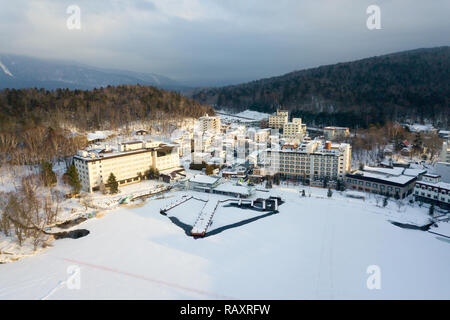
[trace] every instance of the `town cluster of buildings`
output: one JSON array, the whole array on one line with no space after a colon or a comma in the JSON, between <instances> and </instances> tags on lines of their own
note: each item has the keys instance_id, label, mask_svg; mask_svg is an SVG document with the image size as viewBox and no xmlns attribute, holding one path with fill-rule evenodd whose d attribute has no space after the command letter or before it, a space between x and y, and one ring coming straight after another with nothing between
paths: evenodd
<instances>
[{"instance_id":1,"label":"town cluster of buildings","mask_svg":"<svg viewBox=\"0 0 450 320\"><path fill-rule=\"evenodd\" d=\"M244 125L228 124L221 124L219 117L206 116L199 119L199 129L194 134L192 159L193 163L202 163L232 166L245 163L252 166L255 172L254 176L263 176L279 174L282 178L300 181L313 181L326 179L331 180L342 179L351 168L351 145L344 143L335 143L321 139L311 140L307 134L307 129L301 118L289 118L289 112L284 110L278 110L275 115L269 115L268 128L248 128ZM329 127L330 137L334 138L348 135L348 128Z\"/></svg>"},{"instance_id":2,"label":"town cluster of buildings","mask_svg":"<svg viewBox=\"0 0 450 320\"><path fill-rule=\"evenodd\" d=\"M427 170L387 164L377 167L365 167L351 171L351 144L341 142L350 135L349 129L344 127L324 127L323 136L313 139L308 136L306 127L301 118L290 118L287 110L278 110L275 114L268 117L268 128L248 127L241 123L221 121L221 117L206 115L198 119L193 131L184 130L172 138L170 143L141 139L120 143L114 147L95 148L78 152L74 157L74 162L80 177L83 190L90 192L98 190L106 183L110 173L114 173L120 186L140 181L146 177L151 169L159 171L162 180L168 182L186 177L182 163L196 164L203 168L207 165L214 165L215 170L212 177L201 175L185 180L187 188L206 192L245 197L251 195L250 189L242 185L230 183L230 179L259 183L269 176L305 183L314 186L336 187L338 181L348 189L377 194L403 199L413 193L416 200L431 202L444 206L450 206L450 192L449 184L441 181L441 175L427 173ZM450 146L447 140L442 147L440 164L450 170ZM145 132L137 131L136 137L145 136Z\"/></svg>"},{"instance_id":3,"label":"town cluster of buildings","mask_svg":"<svg viewBox=\"0 0 450 320\"><path fill-rule=\"evenodd\" d=\"M253 168L256 176L279 175L283 178L300 181L310 181L342 179L351 167L351 146L347 144L309 138L301 118L289 119L288 111L278 110L276 114L269 117L269 128L256 128L234 123L222 123L220 117L206 115L198 119L195 129L191 132L185 131L173 138L171 144L162 143L157 141L146 141L140 138L133 141L120 143L114 147L107 146L80 151L74 157L74 162L80 176L83 190L90 192L98 190L106 183L110 173L114 173L120 186L140 181L145 178L150 168L157 170L169 181L182 174L181 160L196 164L211 164L228 169L223 170L224 177L229 172L233 172L238 164ZM330 134L331 138L339 134L339 128L334 128ZM136 137L144 136L145 132L137 130Z\"/></svg>"}]
</instances>

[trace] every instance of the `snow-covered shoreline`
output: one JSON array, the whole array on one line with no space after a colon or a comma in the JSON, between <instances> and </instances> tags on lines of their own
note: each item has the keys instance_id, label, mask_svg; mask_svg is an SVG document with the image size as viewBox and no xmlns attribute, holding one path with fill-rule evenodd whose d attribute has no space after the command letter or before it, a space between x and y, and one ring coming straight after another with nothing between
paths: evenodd
<instances>
[{"instance_id":1,"label":"snow-covered shoreline","mask_svg":"<svg viewBox=\"0 0 450 320\"><path fill-rule=\"evenodd\" d=\"M100 217L109 212L119 208L119 199L129 196L136 195L141 195L147 193L158 185L166 185L158 181L146 180L139 183L122 187L119 194L114 195L97 193L90 194L86 193L82 193L80 199L73 198L65 199L59 204L59 211L55 222L45 228L47 232L52 233L77 229L77 226L63 230L56 226L80 218L91 218ZM21 247L13 236L6 236L0 232L0 264L14 262L24 258L31 257L38 254L54 244L54 239L48 235L44 237L43 247L39 247L35 250L31 239L26 239ZM20 184L22 177L38 172L38 166L17 166L9 167L5 166L0 169L1 180L0 181L0 192L10 192L15 190ZM70 187L62 183L62 176L65 171L65 164L61 162L54 165L54 170L58 177L58 184L53 188L65 195L70 192ZM40 191L48 191L45 187Z\"/></svg>"},{"instance_id":2,"label":"snow-covered shoreline","mask_svg":"<svg viewBox=\"0 0 450 320\"><path fill-rule=\"evenodd\" d=\"M300 197L299 188L285 185L270 190L271 195L281 195L286 202L279 208L280 213L201 239L188 238L183 230L159 213L159 209L187 193L179 191L172 192L167 197L144 202L142 206L124 207L109 211L102 219L89 219L79 226L92 231L88 236L76 240L66 239L56 241L53 246L31 257L0 266L0 299L40 299L44 297L51 299L217 299L227 297L242 299L434 299L450 298L448 267L450 260L449 243L439 240L436 235L427 232L403 229L392 225L388 220L394 217L402 221L419 221L426 218L426 209L407 205L399 207L391 200L386 208L377 205L374 198L363 200L347 198L335 191L331 200L326 197L326 189L306 188L307 197ZM219 228L258 215L254 211L220 206L214 216L212 228ZM203 205L198 201L189 201L171 210L168 214L186 224L193 224ZM368 265L379 265L382 273L382 289L371 291L366 286ZM72 290L65 286L56 287L69 276L66 269L71 266L79 266L81 274L81 290ZM198 194L200 198L223 199L218 195Z\"/></svg>"}]
</instances>

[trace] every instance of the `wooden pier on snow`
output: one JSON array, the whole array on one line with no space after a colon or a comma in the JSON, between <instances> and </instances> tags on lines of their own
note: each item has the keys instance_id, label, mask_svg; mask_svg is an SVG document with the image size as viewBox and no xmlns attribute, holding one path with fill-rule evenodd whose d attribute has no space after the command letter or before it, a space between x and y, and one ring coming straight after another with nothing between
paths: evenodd
<instances>
[{"instance_id":1,"label":"wooden pier on snow","mask_svg":"<svg viewBox=\"0 0 450 320\"><path fill-rule=\"evenodd\" d=\"M172 189L172 186L160 186L162 187L158 187L149 191L144 191L137 193L132 194L127 197L131 197L131 201L137 200L138 199L150 197L168 191Z\"/></svg>"},{"instance_id":2,"label":"wooden pier on snow","mask_svg":"<svg viewBox=\"0 0 450 320\"><path fill-rule=\"evenodd\" d=\"M219 204L219 200L210 200L205 203L191 231L192 236L205 236L208 228L210 226L213 217Z\"/></svg>"},{"instance_id":3,"label":"wooden pier on snow","mask_svg":"<svg viewBox=\"0 0 450 320\"><path fill-rule=\"evenodd\" d=\"M161 214L166 214L167 212L168 211L192 199L193 197L194 196L190 196L184 195L186 196L183 196L178 200L159 210Z\"/></svg>"}]
</instances>

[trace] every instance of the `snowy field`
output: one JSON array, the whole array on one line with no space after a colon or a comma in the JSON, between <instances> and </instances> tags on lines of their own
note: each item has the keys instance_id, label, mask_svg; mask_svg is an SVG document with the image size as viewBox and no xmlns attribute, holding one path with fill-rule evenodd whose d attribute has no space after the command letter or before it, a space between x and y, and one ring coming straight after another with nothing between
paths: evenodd
<instances>
[{"instance_id":1,"label":"snowy field","mask_svg":"<svg viewBox=\"0 0 450 320\"><path fill-rule=\"evenodd\" d=\"M175 218L183 224L192 225L203 205L202 201L190 200L170 211L164 217L158 210L179 198L187 192L169 192L164 199L147 201L108 212L103 218L89 220L75 227L91 230L89 235L79 239L66 239L54 241L52 247L40 252L35 256L0 266L0 299L251 299L450 299L450 241L428 232L400 228L391 224L389 220L408 222L427 221L426 208L404 206L399 208L392 200L386 209L377 206L374 200L347 199L335 192L330 200L326 196L326 190L311 188L312 197L300 197L297 189L285 187L270 190L272 195L281 195L286 202L279 207L279 213L260 217L268 213L229 207L222 203L215 214L210 231L254 218L260 218L233 228L229 228L202 239L189 238L183 229L169 220ZM381 273L381 290L367 290L367 268L372 265L379 266ZM68 269L71 265L79 267L80 289L68 287ZM190 192L189 194L206 200L225 199L221 196ZM258 192L257 196L267 198L269 193Z\"/></svg>"},{"instance_id":2,"label":"snowy field","mask_svg":"<svg viewBox=\"0 0 450 320\"><path fill-rule=\"evenodd\" d=\"M229 111L225 110L218 110L218 112L222 113L224 113L219 115L222 120L233 121L238 121L243 123L248 122L264 120L269 118L269 114L251 110L246 110L235 114L231 114ZM244 118L239 118L239 117L243 117ZM245 118L247 119L242 119Z\"/></svg>"},{"instance_id":3,"label":"snowy field","mask_svg":"<svg viewBox=\"0 0 450 320\"><path fill-rule=\"evenodd\" d=\"M261 120L268 119L269 115L269 114L256 111L252 110L246 110L236 114L236 116L244 117L249 118L256 120Z\"/></svg>"}]
</instances>

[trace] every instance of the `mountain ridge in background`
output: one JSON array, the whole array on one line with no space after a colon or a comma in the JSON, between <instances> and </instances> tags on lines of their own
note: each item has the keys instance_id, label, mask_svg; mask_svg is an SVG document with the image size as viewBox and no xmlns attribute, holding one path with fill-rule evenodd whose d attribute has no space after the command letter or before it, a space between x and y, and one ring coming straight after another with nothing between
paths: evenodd
<instances>
[{"instance_id":1,"label":"mountain ridge in background","mask_svg":"<svg viewBox=\"0 0 450 320\"><path fill-rule=\"evenodd\" d=\"M293 115L304 118L305 122L321 125L343 125L353 127L366 126L391 120L424 122L429 121L444 127L449 127L450 101L450 47L425 48L405 51L348 62L317 67L288 73L284 75L220 88L198 89L190 95L200 103L212 105L220 109L228 109L234 111L241 111L247 109L270 113L279 107L290 110Z\"/></svg>"},{"instance_id":2,"label":"mountain ridge in background","mask_svg":"<svg viewBox=\"0 0 450 320\"><path fill-rule=\"evenodd\" d=\"M95 88L105 87L109 85L114 86L128 84L136 84L154 86L164 89L171 90L183 90L187 88L176 81L161 75L150 73L144 73L122 70L100 68L94 67L71 61L56 60L35 58L26 56L0 53L0 89L9 88L19 89L24 88L43 88L49 90L61 88L89 90Z\"/></svg>"}]
</instances>

